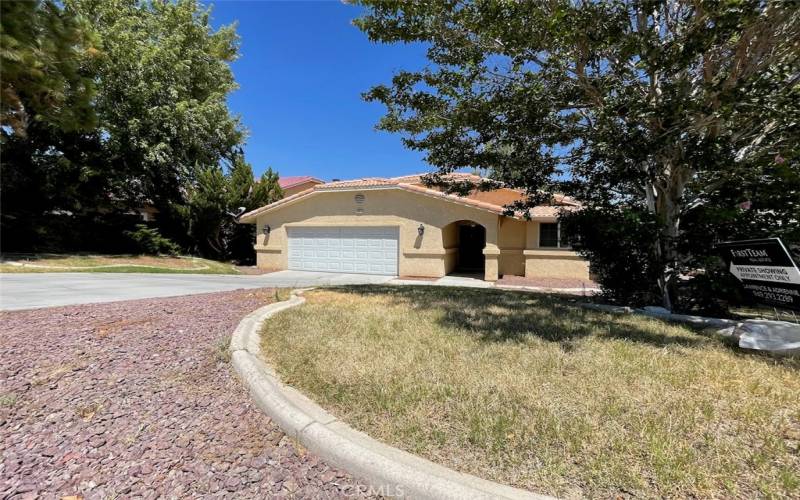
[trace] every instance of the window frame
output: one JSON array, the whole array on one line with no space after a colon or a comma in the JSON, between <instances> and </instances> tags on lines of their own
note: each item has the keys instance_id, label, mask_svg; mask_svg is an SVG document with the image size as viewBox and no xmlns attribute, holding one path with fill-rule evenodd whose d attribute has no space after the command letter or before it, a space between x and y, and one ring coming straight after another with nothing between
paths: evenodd
<instances>
[{"instance_id":1,"label":"window frame","mask_svg":"<svg viewBox=\"0 0 800 500\"><path fill-rule=\"evenodd\" d=\"M567 243L562 243L561 225L560 220L556 222L539 222L538 237L538 247L545 249L571 249L571 246ZM542 228L543 224L556 224L556 246L542 246Z\"/></svg>"}]
</instances>

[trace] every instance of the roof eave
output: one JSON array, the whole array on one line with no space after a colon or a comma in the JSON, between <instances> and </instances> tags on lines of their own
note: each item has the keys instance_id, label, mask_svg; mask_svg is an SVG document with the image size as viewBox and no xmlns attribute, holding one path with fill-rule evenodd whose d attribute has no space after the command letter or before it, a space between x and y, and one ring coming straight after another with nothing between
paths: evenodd
<instances>
[{"instance_id":1,"label":"roof eave","mask_svg":"<svg viewBox=\"0 0 800 500\"><path fill-rule=\"evenodd\" d=\"M508 214L504 207L490 204L485 202L470 201L466 198L419 186L408 184L395 184L391 185L357 186L327 187L329 188L315 186L301 192L246 213L239 218L238 223L256 223L258 216L276 209L293 204L312 195L321 193L332 192L365 191L390 190L397 189L429 197L475 209L492 213L496 215L522 220L526 219L523 213ZM549 220L554 218L547 216L533 216L529 220Z\"/></svg>"},{"instance_id":2,"label":"roof eave","mask_svg":"<svg viewBox=\"0 0 800 500\"><path fill-rule=\"evenodd\" d=\"M279 207L282 206L291 204L308 195L314 194L316 192L314 187L310 188L285 198L276 201L272 203L253 210L240 216L238 220L239 223L256 223L258 215Z\"/></svg>"}]
</instances>

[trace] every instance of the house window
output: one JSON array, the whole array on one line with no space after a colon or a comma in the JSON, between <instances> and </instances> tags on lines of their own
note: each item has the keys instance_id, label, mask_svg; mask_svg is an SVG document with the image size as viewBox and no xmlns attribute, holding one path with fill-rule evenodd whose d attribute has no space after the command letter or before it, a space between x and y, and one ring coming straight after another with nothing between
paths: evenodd
<instances>
[{"instance_id":1,"label":"house window","mask_svg":"<svg viewBox=\"0 0 800 500\"><path fill-rule=\"evenodd\" d=\"M539 247L546 248L570 248L565 233L561 232L560 223L539 223Z\"/></svg>"}]
</instances>

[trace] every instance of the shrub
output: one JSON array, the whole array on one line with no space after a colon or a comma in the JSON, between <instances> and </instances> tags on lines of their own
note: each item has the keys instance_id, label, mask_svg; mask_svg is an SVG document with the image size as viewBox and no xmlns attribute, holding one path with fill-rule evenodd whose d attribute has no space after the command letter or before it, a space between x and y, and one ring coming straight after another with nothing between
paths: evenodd
<instances>
[{"instance_id":1,"label":"shrub","mask_svg":"<svg viewBox=\"0 0 800 500\"><path fill-rule=\"evenodd\" d=\"M162 236L156 228L151 228L144 224L138 224L135 231L125 231L125 235L129 237L138 246L138 251L142 253L156 255L156 254L177 255L180 251L179 246L169 239Z\"/></svg>"},{"instance_id":2,"label":"shrub","mask_svg":"<svg viewBox=\"0 0 800 500\"><path fill-rule=\"evenodd\" d=\"M591 270L595 280L600 284L605 298L611 302L633 306L651 305L660 303L660 295L656 285L660 267L653 262L652 249L659 226L654 216L642 210L627 208L587 208L580 211L563 215L560 219L567 234L571 247L591 262Z\"/></svg>"},{"instance_id":3,"label":"shrub","mask_svg":"<svg viewBox=\"0 0 800 500\"><path fill-rule=\"evenodd\" d=\"M116 211L107 213L88 212L76 214L66 213L29 214L24 218L3 217L0 227L2 252L17 252L34 253L39 252L60 253L87 252L109 254L132 253L139 250L137 246L130 238L122 236L128 231L133 231L141 221L139 215Z\"/></svg>"}]
</instances>

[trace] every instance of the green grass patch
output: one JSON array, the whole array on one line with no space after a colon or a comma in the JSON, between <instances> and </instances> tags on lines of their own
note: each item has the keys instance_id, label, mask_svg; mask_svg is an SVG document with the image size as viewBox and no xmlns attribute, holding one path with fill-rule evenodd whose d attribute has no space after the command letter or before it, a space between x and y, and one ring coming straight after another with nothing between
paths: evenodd
<instances>
[{"instance_id":1,"label":"green grass patch","mask_svg":"<svg viewBox=\"0 0 800 500\"><path fill-rule=\"evenodd\" d=\"M220 363L230 363L232 357L232 353L230 349L230 345L232 336L231 335L227 335L218 339L215 343L213 347L213 356L216 361Z\"/></svg>"},{"instance_id":2,"label":"green grass patch","mask_svg":"<svg viewBox=\"0 0 800 500\"><path fill-rule=\"evenodd\" d=\"M775 497L800 495L800 362L747 354L683 327L640 316L617 316L576 308L567 301L542 295L484 290L469 290L434 287L353 287L310 291L305 305L273 316L264 327L262 350L284 381L300 389L344 421L375 438L453 468L504 483L562 497L642 496L647 497Z\"/></svg>"},{"instance_id":3,"label":"green grass patch","mask_svg":"<svg viewBox=\"0 0 800 500\"><path fill-rule=\"evenodd\" d=\"M17 395L13 393L4 393L0 395L0 408L11 408L17 403L18 399Z\"/></svg>"},{"instance_id":4,"label":"green grass patch","mask_svg":"<svg viewBox=\"0 0 800 500\"><path fill-rule=\"evenodd\" d=\"M0 272L5 273L80 272L148 273L195 274L239 274L238 270L230 263L216 261L194 257L155 256L137 255L100 255L78 254L4 254L0 262Z\"/></svg>"}]
</instances>

